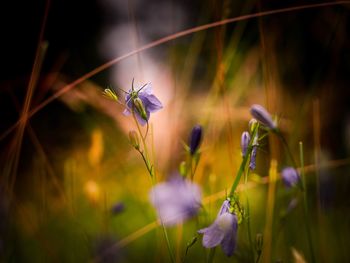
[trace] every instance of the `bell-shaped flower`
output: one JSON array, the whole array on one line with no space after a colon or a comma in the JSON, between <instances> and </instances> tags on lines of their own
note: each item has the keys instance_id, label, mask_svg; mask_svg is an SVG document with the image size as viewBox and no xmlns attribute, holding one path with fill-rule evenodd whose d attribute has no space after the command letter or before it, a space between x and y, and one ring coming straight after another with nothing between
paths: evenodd
<instances>
[{"instance_id":1,"label":"bell-shaped flower","mask_svg":"<svg viewBox=\"0 0 350 263\"><path fill-rule=\"evenodd\" d=\"M282 180L285 185L285 186L289 188L294 186L298 184L300 180L300 177L296 169L292 167L287 167L283 169L281 173Z\"/></svg>"},{"instance_id":2,"label":"bell-shaped flower","mask_svg":"<svg viewBox=\"0 0 350 263\"><path fill-rule=\"evenodd\" d=\"M228 256L232 256L236 248L237 236L238 220L235 214L230 212L230 202L227 200L225 200L218 214L216 219L213 224L206 228L199 230L198 233L203 234L203 238L202 243L204 247L208 248L212 248L221 245L223 252Z\"/></svg>"},{"instance_id":3,"label":"bell-shaped flower","mask_svg":"<svg viewBox=\"0 0 350 263\"><path fill-rule=\"evenodd\" d=\"M151 202L156 209L159 218L163 223L164 225L169 226L175 225L181 223L197 214L199 209L201 206L201 191L198 185L187 180L177 175L176 177L172 178L167 182L161 183L153 187L150 193L150 198Z\"/></svg>"},{"instance_id":4,"label":"bell-shaped flower","mask_svg":"<svg viewBox=\"0 0 350 263\"><path fill-rule=\"evenodd\" d=\"M138 121L141 125L145 125L148 121L150 117L150 113L155 112L163 108L162 104L157 97L152 94L152 88L150 83L148 83L136 90L132 89L129 90L125 98L125 103L127 107L124 111L123 114L127 116L134 112L136 117Z\"/></svg>"},{"instance_id":5,"label":"bell-shaped flower","mask_svg":"<svg viewBox=\"0 0 350 263\"><path fill-rule=\"evenodd\" d=\"M256 104L255 104L251 106L250 111L251 115L258 121L263 125L273 130L277 128L277 127L276 123L272 120L272 118L270 114L263 106Z\"/></svg>"}]
</instances>

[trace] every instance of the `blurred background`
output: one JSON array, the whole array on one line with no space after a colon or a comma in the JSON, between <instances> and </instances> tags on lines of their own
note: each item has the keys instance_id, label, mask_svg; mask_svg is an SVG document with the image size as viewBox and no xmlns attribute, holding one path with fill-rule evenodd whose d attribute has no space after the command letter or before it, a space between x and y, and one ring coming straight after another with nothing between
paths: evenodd
<instances>
[{"instance_id":1,"label":"blurred background","mask_svg":"<svg viewBox=\"0 0 350 263\"><path fill-rule=\"evenodd\" d=\"M350 157L350 26L350 3L341 3L324 6L309 6L321 1L241 1L127 0L47 1L38 0L20 3L11 2L4 5L1 21L0 128L0 164L1 178L0 201L0 262L137 262L144 261L169 262L162 232L157 225L155 212L149 202L150 179L141 158L128 141L128 132L136 127L133 120L123 115L124 107L105 98L102 93L105 88L112 87L123 102L123 91L129 91L134 77L136 86L152 83L154 93L165 107L150 117L151 131L147 141L153 148L152 158L156 168L158 180L162 181L177 170L180 162L186 158L183 142L187 143L191 128L198 123L204 126L204 138L201 148L201 159L194 179L202 188L205 213L179 227L169 228L169 234L178 262L184 260L186 245L198 229L211 223L225 197L225 189L229 189L240 164L240 135L248 126L250 105L257 103L263 105L276 117L296 159L299 160L299 141L303 141L312 232L317 262L349 262L350 204L348 196ZM294 193L286 190L278 179L272 218L271 262L304 262L297 259L310 259L302 215L302 207L297 206L287 217L282 215ZM251 176L249 189L244 192L250 199L252 234L263 232L267 222L266 208L270 160L276 160L278 171L290 164L279 141L273 136L268 136L258 154L257 170ZM231 260L218 249L214 262L251 262L244 222L240 228L237 251ZM185 257L186 261L204 262L206 252L199 238ZM178 36L178 32L217 21L242 16L238 21ZM244 15L281 9L285 11L247 19ZM168 40L151 47L145 45L169 36ZM305 5L309 7L292 11L286 8Z\"/></svg>"}]
</instances>

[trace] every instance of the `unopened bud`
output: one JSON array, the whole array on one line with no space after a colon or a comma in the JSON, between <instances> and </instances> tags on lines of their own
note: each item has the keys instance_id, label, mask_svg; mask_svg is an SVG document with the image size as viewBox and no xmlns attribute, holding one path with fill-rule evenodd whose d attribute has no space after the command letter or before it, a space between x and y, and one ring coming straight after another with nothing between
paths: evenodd
<instances>
[{"instance_id":1,"label":"unopened bud","mask_svg":"<svg viewBox=\"0 0 350 263\"><path fill-rule=\"evenodd\" d=\"M252 118L249 122L248 127L249 125L249 133L252 134L254 130L255 130L258 124L258 121L256 119Z\"/></svg>"},{"instance_id":2,"label":"unopened bud","mask_svg":"<svg viewBox=\"0 0 350 263\"><path fill-rule=\"evenodd\" d=\"M202 136L202 127L199 125L195 125L192 130L191 133L189 141L190 149L190 154L193 155L197 150L201 142Z\"/></svg>"},{"instance_id":3,"label":"unopened bud","mask_svg":"<svg viewBox=\"0 0 350 263\"><path fill-rule=\"evenodd\" d=\"M293 186L297 185L300 181L300 177L296 169L292 167L287 167L283 169L281 173L283 183L284 183L287 188L293 187Z\"/></svg>"},{"instance_id":4,"label":"unopened bud","mask_svg":"<svg viewBox=\"0 0 350 263\"><path fill-rule=\"evenodd\" d=\"M251 106L250 112L252 116L256 119L262 124L271 129L276 129L277 127L270 114L263 106L256 104L255 104Z\"/></svg>"},{"instance_id":5,"label":"unopened bud","mask_svg":"<svg viewBox=\"0 0 350 263\"><path fill-rule=\"evenodd\" d=\"M258 147L258 143L259 137L257 132L255 132L255 135L253 139L252 137L252 149L250 159L249 167L251 170L255 170L256 166L256 160Z\"/></svg>"},{"instance_id":6,"label":"unopened bud","mask_svg":"<svg viewBox=\"0 0 350 263\"><path fill-rule=\"evenodd\" d=\"M103 93L106 97L112 100L117 101L118 101L118 97L115 92L111 89L110 88L106 88Z\"/></svg>"},{"instance_id":7,"label":"unopened bud","mask_svg":"<svg viewBox=\"0 0 350 263\"><path fill-rule=\"evenodd\" d=\"M139 150L140 146L140 142L138 134L137 135L136 131L133 130L129 132L129 140L131 144L135 149Z\"/></svg>"},{"instance_id":8,"label":"unopened bud","mask_svg":"<svg viewBox=\"0 0 350 263\"><path fill-rule=\"evenodd\" d=\"M242 155L244 158L247 152L248 148L248 147L250 140L250 136L248 132L246 131L242 133L241 140L241 147Z\"/></svg>"}]
</instances>

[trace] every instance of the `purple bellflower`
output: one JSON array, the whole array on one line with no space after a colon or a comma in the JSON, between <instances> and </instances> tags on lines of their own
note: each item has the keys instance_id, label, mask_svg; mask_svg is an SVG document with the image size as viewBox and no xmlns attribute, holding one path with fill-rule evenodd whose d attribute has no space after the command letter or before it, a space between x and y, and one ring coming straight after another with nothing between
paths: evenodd
<instances>
[{"instance_id":1,"label":"purple bellflower","mask_svg":"<svg viewBox=\"0 0 350 263\"><path fill-rule=\"evenodd\" d=\"M181 223L197 214L199 209L201 206L201 191L198 185L186 180L181 177L177 175L176 177L172 178L167 182L161 183L152 188L150 194L150 198L151 202L156 209L159 218L165 226L172 226Z\"/></svg>"},{"instance_id":2,"label":"purple bellflower","mask_svg":"<svg viewBox=\"0 0 350 263\"><path fill-rule=\"evenodd\" d=\"M141 125L145 125L148 121L150 117L150 113L155 112L163 108L162 103L152 93L152 88L150 83L148 83L136 90L133 88L129 90L125 98L125 102L127 107L124 111L123 114L127 116L131 114L133 110L138 121Z\"/></svg>"},{"instance_id":3,"label":"purple bellflower","mask_svg":"<svg viewBox=\"0 0 350 263\"><path fill-rule=\"evenodd\" d=\"M263 106L256 104L255 104L251 106L250 111L251 115L258 121L265 126L271 129L276 129L277 127L276 123L272 120L272 118L270 114Z\"/></svg>"},{"instance_id":4,"label":"purple bellflower","mask_svg":"<svg viewBox=\"0 0 350 263\"><path fill-rule=\"evenodd\" d=\"M242 155L244 158L247 152L248 148L248 146L250 141L250 137L249 132L246 131L242 133L241 138L241 147Z\"/></svg>"},{"instance_id":5,"label":"purple bellflower","mask_svg":"<svg viewBox=\"0 0 350 263\"><path fill-rule=\"evenodd\" d=\"M202 136L202 127L199 125L195 125L192 130L191 133L189 141L190 150L190 154L193 155L197 150L201 142Z\"/></svg>"},{"instance_id":6,"label":"purple bellflower","mask_svg":"<svg viewBox=\"0 0 350 263\"><path fill-rule=\"evenodd\" d=\"M287 167L283 169L281 173L282 179L284 183L287 188L290 188L298 184L300 180L300 177L297 171L297 170L292 167Z\"/></svg>"},{"instance_id":7,"label":"purple bellflower","mask_svg":"<svg viewBox=\"0 0 350 263\"><path fill-rule=\"evenodd\" d=\"M232 256L235 250L236 246L237 236L238 220L235 214L230 212L230 201L225 200L213 224L206 228L199 230L198 233L203 234L203 238L202 242L203 246L207 248L211 248L221 245L222 249L227 256Z\"/></svg>"}]
</instances>

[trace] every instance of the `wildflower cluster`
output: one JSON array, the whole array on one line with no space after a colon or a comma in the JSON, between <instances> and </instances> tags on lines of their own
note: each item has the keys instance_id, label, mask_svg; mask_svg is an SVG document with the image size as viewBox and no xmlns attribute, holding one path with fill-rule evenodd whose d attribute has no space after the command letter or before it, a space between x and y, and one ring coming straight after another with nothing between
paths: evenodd
<instances>
[{"instance_id":1,"label":"wildflower cluster","mask_svg":"<svg viewBox=\"0 0 350 263\"><path fill-rule=\"evenodd\" d=\"M287 148L287 145L276 123L266 109L260 105L254 104L249 111L254 118L249 121L248 130L243 132L240 139L242 161L228 195L222 204L213 223L208 226L197 230L198 234L203 235L202 244L205 248L211 249L220 245L225 255L229 257L233 255L237 246L238 225L243 221L247 219L248 227L248 234L250 241L251 237L249 223L249 203L247 197L246 210L239 201L236 193L237 187L244 174L246 183L250 171L256 169L256 160L261 138L267 134L260 136L261 131L275 133L282 141ZM199 148L203 138L203 129L201 125L195 125L190 134L188 142L185 147L187 153L186 158L179 166L179 172L174 174L168 181L154 184L149 195L151 204L155 207L160 222L163 227L171 260L175 261L167 235L165 227L181 224L198 214L202 206L201 201L202 195L200 187L193 180L201 155ZM147 132L150 114L159 110L163 107L161 103L152 93L151 84L146 84L137 89L132 85L131 89L126 93L124 105L125 106L124 115L133 115L138 130L129 132L129 139L132 146L139 152L154 183L154 167L147 154L147 145L145 141L147 134L143 135L139 126L147 125ZM300 176L295 167L285 167L280 174L285 185L290 188L300 184ZM258 262L262 253L263 235L258 232L255 244L255 250L252 240L250 242L251 250L256 252L256 262ZM110 99L118 101L118 96L110 89L106 89L104 93ZM196 235L188 245L186 252L198 240ZM113 210L117 213L122 210L123 206L116 206ZM290 156L294 166L294 159Z\"/></svg>"}]
</instances>

